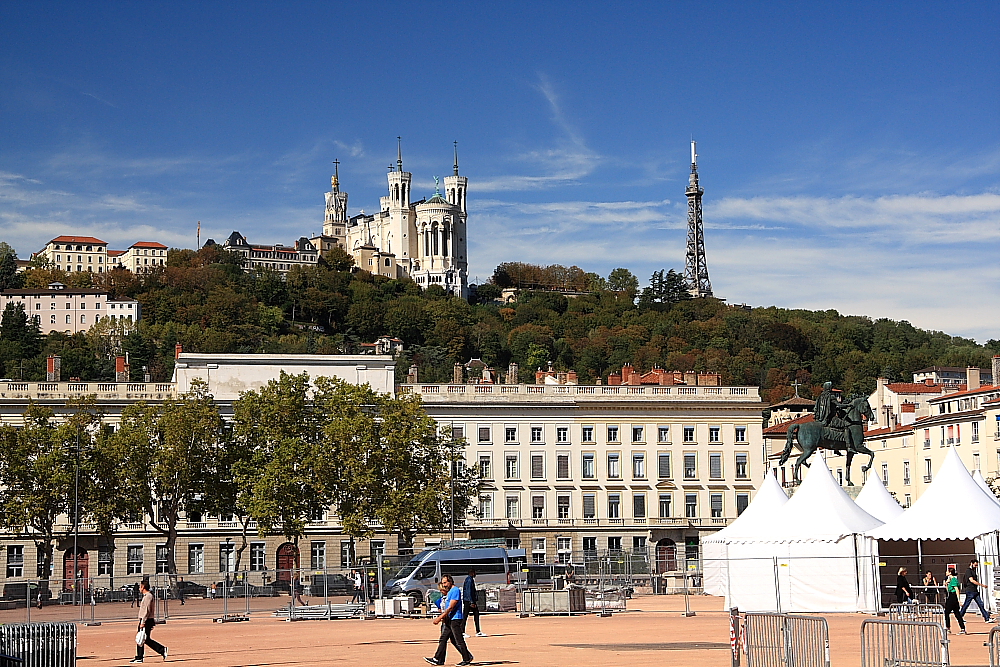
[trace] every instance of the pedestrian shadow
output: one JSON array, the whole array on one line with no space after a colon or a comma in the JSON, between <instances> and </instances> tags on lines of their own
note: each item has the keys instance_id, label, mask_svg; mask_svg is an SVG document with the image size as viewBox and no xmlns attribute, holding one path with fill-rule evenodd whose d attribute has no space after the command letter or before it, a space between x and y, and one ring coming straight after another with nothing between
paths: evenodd
<instances>
[{"instance_id":1,"label":"pedestrian shadow","mask_svg":"<svg viewBox=\"0 0 1000 667\"><path fill-rule=\"evenodd\" d=\"M474 661L470 664L477 666L502 665L517 664L520 662L517 661L500 660L496 661Z\"/></svg>"}]
</instances>

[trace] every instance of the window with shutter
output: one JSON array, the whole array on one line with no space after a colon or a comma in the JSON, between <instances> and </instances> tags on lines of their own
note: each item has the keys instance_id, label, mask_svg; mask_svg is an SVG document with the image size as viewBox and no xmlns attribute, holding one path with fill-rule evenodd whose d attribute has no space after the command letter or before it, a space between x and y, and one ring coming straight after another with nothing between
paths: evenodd
<instances>
[{"instance_id":1,"label":"window with shutter","mask_svg":"<svg viewBox=\"0 0 1000 667\"><path fill-rule=\"evenodd\" d=\"M643 519L646 515L646 505L645 501L646 499L645 494L634 494L633 499L633 518L638 519Z\"/></svg>"},{"instance_id":2,"label":"window with shutter","mask_svg":"<svg viewBox=\"0 0 1000 667\"><path fill-rule=\"evenodd\" d=\"M583 499L583 518L588 519L592 519L596 517L596 499L595 494L584 494Z\"/></svg>"},{"instance_id":3,"label":"window with shutter","mask_svg":"<svg viewBox=\"0 0 1000 667\"><path fill-rule=\"evenodd\" d=\"M662 453L658 455L658 476L662 479L669 479L671 476L671 459L669 453Z\"/></svg>"},{"instance_id":4,"label":"window with shutter","mask_svg":"<svg viewBox=\"0 0 1000 667\"><path fill-rule=\"evenodd\" d=\"M569 464L569 455L557 455L557 475L559 479L567 479L570 477Z\"/></svg>"},{"instance_id":5,"label":"window with shutter","mask_svg":"<svg viewBox=\"0 0 1000 667\"><path fill-rule=\"evenodd\" d=\"M722 454L712 454L710 457L710 478L715 479L722 479Z\"/></svg>"},{"instance_id":6,"label":"window with shutter","mask_svg":"<svg viewBox=\"0 0 1000 667\"><path fill-rule=\"evenodd\" d=\"M542 519L545 515L545 500L544 496L532 496L532 519Z\"/></svg>"},{"instance_id":7,"label":"window with shutter","mask_svg":"<svg viewBox=\"0 0 1000 667\"><path fill-rule=\"evenodd\" d=\"M531 475L532 479L542 479L544 476L544 460L542 455L532 455L531 460Z\"/></svg>"}]
</instances>

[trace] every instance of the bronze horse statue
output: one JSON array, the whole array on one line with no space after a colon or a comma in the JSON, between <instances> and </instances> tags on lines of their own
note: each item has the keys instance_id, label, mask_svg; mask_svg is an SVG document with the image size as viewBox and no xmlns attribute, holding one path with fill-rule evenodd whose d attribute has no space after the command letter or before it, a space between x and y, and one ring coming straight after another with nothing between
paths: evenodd
<instances>
[{"instance_id":1,"label":"bronze horse statue","mask_svg":"<svg viewBox=\"0 0 1000 667\"><path fill-rule=\"evenodd\" d=\"M875 454L865 446L863 417L874 421L874 415L867 398L862 396L838 407L841 416L847 423L846 428L830 428L818 422L794 424L788 429L785 448L778 465L784 465L792 455L793 439L797 437L802 453L795 462L793 478L797 479L801 465L809 467L808 460L817 449L828 449L839 455L845 448L847 452L846 479L848 485L852 485L850 474L852 461L855 454L866 454L870 456L868 464L862 467L862 472L867 472L871 467Z\"/></svg>"}]
</instances>

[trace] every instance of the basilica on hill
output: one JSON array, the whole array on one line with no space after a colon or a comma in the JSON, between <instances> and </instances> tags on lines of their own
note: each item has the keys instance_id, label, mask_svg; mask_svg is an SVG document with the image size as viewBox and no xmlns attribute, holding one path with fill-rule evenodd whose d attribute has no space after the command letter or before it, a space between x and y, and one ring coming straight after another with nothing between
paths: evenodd
<instances>
[{"instance_id":1,"label":"basilica on hill","mask_svg":"<svg viewBox=\"0 0 1000 667\"><path fill-rule=\"evenodd\" d=\"M467 178L460 175L456 145L453 173L443 179L443 194L438 186L431 197L414 201L412 189L412 174L403 170L401 147L397 148L397 161L387 174L388 194L380 198L379 212L370 215L363 212L353 216L348 216L348 194L340 189L339 164L332 178L332 189L326 195L326 208L322 236L310 240L322 252L339 245L352 254L358 267L379 275L397 278L409 277L423 288L439 284L447 293L468 298L467 213Z\"/></svg>"}]
</instances>

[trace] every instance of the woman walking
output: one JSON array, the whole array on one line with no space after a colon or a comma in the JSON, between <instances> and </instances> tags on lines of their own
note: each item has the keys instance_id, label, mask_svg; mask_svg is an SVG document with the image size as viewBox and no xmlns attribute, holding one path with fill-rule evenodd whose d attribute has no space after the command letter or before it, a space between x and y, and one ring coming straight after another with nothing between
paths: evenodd
<instances>
[{"instance_id":1,"label":"woman walking","mask_svg":"<svg viewBox=\"0 0 1000 667\"><path fill-rule=\"evenodd\" d=\"M906 577L908 570L904 567L900 567L898 571L897 582L895 593L897 603L906 603L914 599L911 588Z\"/></svg>"},{"instance_id":2,"label":"woman walking","mask_svg":"<svg viewBox=\"0 0 1000 667\"><path fill-rule=\"evenodd\" d=\"M954 568L948 568L948 573L945 584L946 588L945 619L947 631L950 633L950 616L953 612L961 629L960 634L967 634L963 617L959 604L958 595L961 585Z\"/></svg>"}]
</instances>

